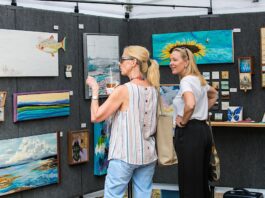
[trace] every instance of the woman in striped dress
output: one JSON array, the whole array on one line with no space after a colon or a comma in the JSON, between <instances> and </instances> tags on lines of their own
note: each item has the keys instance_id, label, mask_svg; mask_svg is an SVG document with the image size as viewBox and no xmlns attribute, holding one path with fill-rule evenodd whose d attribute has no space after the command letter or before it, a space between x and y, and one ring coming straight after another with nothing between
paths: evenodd
<instances>
[{"instance_id":1,"label":"woman in striped dress","mask_svg":"<svg viewBox=\"0 0 265 198\"><path fill-rule=\"evenodd\" d=\"M133 194L135 198L146 198L151 197L152 185L152 180L155 168L157 158L154 135L156 131L157 91L159 87L160 77L159 70L159 66L156 61L150 59L148 50L140 46L129 46L124 49L123 54L120 60L120 67L121 75L126 76L131 80L129 82L117 87L110 95L106 101L100 107L98 101L98 93L99 87L94 78L89 76L86 81L87 85L92 88L91 117L91 122L99 122L108 118L113 115L112 127L111 131L109 152L108 159L110 160L105 183L104 198L122 198L129 182L132 178L133 186Z\"/></svg>"}]
</instances>

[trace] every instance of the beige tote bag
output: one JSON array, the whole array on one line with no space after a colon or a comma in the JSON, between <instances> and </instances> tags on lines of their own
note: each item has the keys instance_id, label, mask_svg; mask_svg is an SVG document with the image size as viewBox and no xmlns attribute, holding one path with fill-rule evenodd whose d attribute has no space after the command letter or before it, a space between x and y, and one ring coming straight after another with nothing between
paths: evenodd
<instances>
[{"instance_id":1,"label":"beige tote bag","mask_svg":"<svg viewBox=\"0 0 265 198\"><path fill-rule=\"evenodd\" d=\"M177 164L177 157L174 146L173 139L173 130L172 132L173 126L173 121L172 116L166 115L163 112L162 106L161 103L161 97L159 93L158 95L158 99L157 118L157 125L156 140L156 144L158 159L158 164L161 165L165 165L163 166Z\"/></svg>"}]
</instances>

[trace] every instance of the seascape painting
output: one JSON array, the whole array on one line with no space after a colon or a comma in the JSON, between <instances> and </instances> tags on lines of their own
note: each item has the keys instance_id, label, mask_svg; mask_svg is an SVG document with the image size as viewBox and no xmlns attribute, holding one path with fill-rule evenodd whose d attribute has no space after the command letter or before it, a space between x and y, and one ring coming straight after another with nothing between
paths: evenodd
<instances>
[{"instance_id":1,"label":"seascape painting","mask_svg":"<svg viewBox=\"0 0 265 198\"><path fill-rule=\"evenodd\" d=\"M52 76L59 76L58 52L59 48L65 50L65 38L58 42L58 33L39 32L16 30L0 29L0 77L29 77Z\"/></svg>"},{"instance_id":2,"label":"seascape painting","mask_svg":"<svg viewBox=\"0 0 265 198\"><path fill-rule=\"evenodd\" d=\"M107 97L107 88L116 87L120 82L120 73L118 61L119 61L119 37L114 35L108 35L86 34L86 32L83 36L84 42L83 47L84 45L84 77L86 81L87 75L92 76L96 79L100 86L99 93L99 97ZM91 91L85 84L85 99L91 99Z\"/></svg>"},{"instance_id":3,"label":"seascape painting","mask_svg":"<svg viewBox=\"0 0 265 198\"><path fill-rule=\"evenodd\" d=\"M94 126L94 175L95 175L99 176L104 175L107 173L108 163L109 140L110 137L111 121L110 119L99 123L95 123Z\"/></svg>"},{"instance_id":4,"label":"seascape painting","mask_svg":"<svg viewBox=\"0 0 265 198\"><path fill-rule=\"evenodd\" d=\"M176 96L179 90L179 85L175 84L161 84L160 87L161 105L162 111L164 115L174 116L173 115L174 111L173 104L173 100Z\"/></svg>"},{"instance_id":5,"label":"seascape painting","mask_svg":"<svg viewBox=\"0 0 265 198\"><path fill-rule=\"evenodd\" d=\"M59 164L58 141L58 136L56 132L47 134L3 140L0 140L0 151L1 149L0 158L0 196L10 194L43 186L59 183Z\"/></svg>"},{"instance_id":6,"label":"seascape painting","mask_svg":"<svg viewBox=\"0 0 265 198\"><path fill-rule=\"evenodd\" d=\"M14 113L13 117L13 121L15 122L29 120L40 119L54 117L66 116L70 115L70 98L69 91L45 91L41 92L37 92L19 93L14 93L13 98Z\"/></svg>"},{"instance_id":7,"label":"seascape painting","mask_svg":"<svg viewBox=\"0 0 265 198\"><path fill-rule=\"evenodd\" d=\"M170 53L172 49L177 47L182 48L186 48L190 49L193 53L197 64L204 64L227 63L234 63L233 36L233 30L214 30L212 31L207 31L185 32L174 33L160 34L153 34L152 36L153 54L153 58L156 59L161 66L169 66L169 61Z\"/></svg>"}]
</instances>

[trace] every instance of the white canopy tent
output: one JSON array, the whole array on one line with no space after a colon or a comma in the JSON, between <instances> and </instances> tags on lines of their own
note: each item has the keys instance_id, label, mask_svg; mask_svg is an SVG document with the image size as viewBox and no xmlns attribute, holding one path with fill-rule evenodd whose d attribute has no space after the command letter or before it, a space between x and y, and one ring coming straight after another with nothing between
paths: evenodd
<instances>
[{"instance_id":1,"label":"white canopy tent","mask_svg":"<svg viewBox=\"0 0 265 198\"><path fill-rule=\"evenodd\" d=\"M78 0L79 13L87 14L91 15L112 17L117 18L125 18L125 12L130 12L130 19L143 18L152 18L165 17L184 16L207 15L209 10L208 11L207 6L212 8L212 14L242 13L255 12L265 12L265 0L199 0L201 1L193 0L97 0L100 4L96 4L94 0L93 3L81 3L84 2L92 2L88 0ZM69 0L48 1L40 0L0 0L0 4L5 5L11 5L12 1L17 3L17 6L27 7L41 9L58 11L69 12L74 12L74 9L77 4L72 0L69 2L64 2ZM148 4L163 5L161 6L152 6L132 5L134 4ZM125 5L101 4L105 2L114 3L124 3ZM179 6L192 6L205 7L207 8L200 8L178 7ZM170 5L170 7L166 7L165 5ZM131 4L127 6L126 3Z\"/></svg>"}]
</instances>

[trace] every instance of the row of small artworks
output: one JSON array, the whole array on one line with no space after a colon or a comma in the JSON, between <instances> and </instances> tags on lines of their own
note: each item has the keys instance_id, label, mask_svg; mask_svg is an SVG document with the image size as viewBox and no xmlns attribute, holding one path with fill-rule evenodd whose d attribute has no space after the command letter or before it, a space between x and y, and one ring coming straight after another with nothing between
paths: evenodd
<instances>
[{"instance_id":1,"label":"row of small artworks","mask_svg":"<svg viewBox=\"0 0 265 198\"><path fill-rule=\"evenodd\" d=\"M224 101L220 101L220 99L224 100L228 100L229 98L230 93L229 90L230 89L229 84L229 71L220 71L222 72L216 71L212 71L214 72L204 72L202 73L204 77L212 87L214 87L218 92L218 98L215 104L212 109L214 110L218 110L220 109L219 104L221 102L221 110L228 110L228 112L232 112L230 111L233 109L229 108L229 101ZM214 113L214 115L210 118L217 121L222 121L223 119L223 113ZM234 119L230 116L228 116L228 121L230 121ZM221 82L221 87L219 82L220 78L220 72L222 81ZM219 90L221 90L221 97L219 97Z\"/></svg>"},{"instance_id":2,"label":"row of small artworks","mask_svg":"<svg viewBox=\"0 0 265 198\"><path fill-rule=\"evenodd\" d=\"M221 110L226 111L227 111L227 121L237 122L238 121L242 121L243 113L243 107L237 106L230 106L230 104L228 100L230 99L230 92L237 92L237 88L231 88L230 90L229 81L229 71L220 71L222 72L216 71L212 71L214 72L204 72L202 73L204 77L212 87L214 87L218 92L218 98L215 104L212 109L213 110L219 110L220 108L220 103L221 105ZM215 113L212 114L214 115L210 118L216 121L222 121L224 120L223 113L217 112ZM221 79L221 83L218 81ZM221 78L220 77L220 72L221 74ZM220 93L221 97L219 95Z\"/></svg>"}]
</instances>

